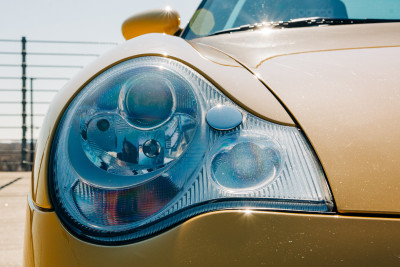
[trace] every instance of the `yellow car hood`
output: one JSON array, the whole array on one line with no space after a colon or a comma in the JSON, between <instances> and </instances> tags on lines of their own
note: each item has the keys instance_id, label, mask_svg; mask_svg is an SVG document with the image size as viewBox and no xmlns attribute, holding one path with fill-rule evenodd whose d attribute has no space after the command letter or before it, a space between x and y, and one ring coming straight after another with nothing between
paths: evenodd
<instances>
[{"instance_id":1,"label":"yellow car hood","mask_svg":"<svg viewBox=\"0 0 400 267\"><path fill-rule=\"evenodd\" d=\"M193 40L191 43L211 46L234 58L259 77L283 104L306 134L314 148L326 172L339 212L350 213L373 213L400 214L400 34L400 23L373 24L282 29L269 29L258 31L227 34Z\"/></svg>"}]
</instances>

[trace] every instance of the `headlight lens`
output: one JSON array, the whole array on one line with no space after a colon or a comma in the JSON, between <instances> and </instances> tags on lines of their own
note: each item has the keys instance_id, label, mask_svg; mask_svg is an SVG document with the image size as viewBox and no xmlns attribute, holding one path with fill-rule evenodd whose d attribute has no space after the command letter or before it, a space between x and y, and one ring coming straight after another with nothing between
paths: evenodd
<instances>
[{"instance_id":1,"label":"headlight lens","mask_svg":"<svg viewBox=\"0 0 400 267\"><path fill-rule=\"evenodd\" d=\"M199 74L185 65L170 59L158 57L143 57L129 60L112 67L92 80L71 103L59 124L52 148L50 171L50 191L57 213L65 225L82 238L104 244L119 244L148 237L194 215L214 210L252 208L324 212L333 210L333 202L323 172L310 147L302 135L296 128L279 125L259 119L238 107ZM220 131L209 126L205 119L208 111L218 105L229 106L241 112L243 119L240 125L228 131Z\"/></svg>"}]
</instances>

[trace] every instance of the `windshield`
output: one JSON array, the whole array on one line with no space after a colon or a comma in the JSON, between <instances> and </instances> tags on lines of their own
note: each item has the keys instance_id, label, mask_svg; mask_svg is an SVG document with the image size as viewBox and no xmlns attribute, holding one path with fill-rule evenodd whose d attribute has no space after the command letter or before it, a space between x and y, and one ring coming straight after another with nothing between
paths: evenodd
<instances>
[{"instance_id":1,"label":"windshield","mask_svg":"<svg viewBox=\"0 0 400 267\"><path fill-rule=\"evenodd\" d=\"M209 35L221 31L245 25L266 22L271 22L288 21L292 19L307 18L314 17L347 19L400 19L400 0L204 0L200 5L182 35L186 39L191 39Z\"/></svg>"}]
</instances>

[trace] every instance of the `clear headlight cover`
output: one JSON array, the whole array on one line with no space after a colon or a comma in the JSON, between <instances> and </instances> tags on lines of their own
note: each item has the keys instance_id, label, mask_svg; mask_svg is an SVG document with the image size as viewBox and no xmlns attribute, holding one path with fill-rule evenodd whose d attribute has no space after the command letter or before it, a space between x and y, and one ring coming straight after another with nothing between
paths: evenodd
<instances>
[{"instance_id":1,"label":"clear headlight cover","mask_svg":"<svg viewBox=\"0 0 400 267\"><path fill-rule=\"evenodd\" d=\"M236 105L199 74L182 63L162 57L142 57L125 61L112 67L98 76L82 89L67 109L59 125L53 142L50 167L50 192L57 213L65 225L80 237L93 242L105 244L119 244L143 239L169 228L190 217L213 210L232 209L264 209L321 212L330 212L333 207L333 201L323 172L311 148L299 130L265 121L250 114ZM228 131L215 130L205 120L208 110L219 105L231 106L241 112L243 119L240 125Z\"/></svg>"}]
</instances>

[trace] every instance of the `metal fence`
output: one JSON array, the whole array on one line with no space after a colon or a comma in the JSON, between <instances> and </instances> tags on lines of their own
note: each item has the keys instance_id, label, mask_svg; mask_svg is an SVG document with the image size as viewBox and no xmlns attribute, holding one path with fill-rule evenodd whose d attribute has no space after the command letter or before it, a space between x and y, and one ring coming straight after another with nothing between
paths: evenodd
<instances>
[{"instance_id":1,"label":"metal fence","mask_svg":"<svg viewBox=\"0 0 400 267\"><path fill-rule=\"evenodd\" d=\"M31 169L34 157L34 148L39 129L51 100L60 88L77 72L99 55L117 44L112 42L93 42L38 40L30 40L23 37L19 40L0 39L0 171L22 171Z\"/></svg>"}]
</instances>

